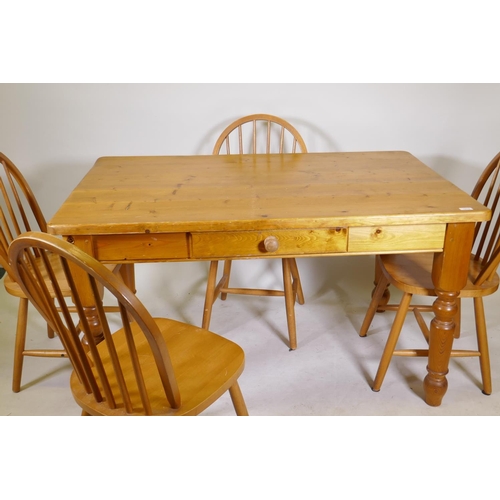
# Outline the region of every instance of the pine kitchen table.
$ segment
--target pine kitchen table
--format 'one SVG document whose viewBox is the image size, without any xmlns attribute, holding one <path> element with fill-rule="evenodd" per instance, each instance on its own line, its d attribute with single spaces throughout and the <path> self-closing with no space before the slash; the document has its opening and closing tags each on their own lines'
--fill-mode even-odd
<svg viewBox="0 0 500 500">
<path fill-rule="evenodd" d="M 49 222 L 47 231 L 64 237 L 102 262 L 131 264 L 122 268 L 131 271 L 134 263 L 147 262 L 329 256 L 434 251 L 433 278 L 437 293 L 431 330 L 427 374 L 424 380 L 425 400 L 430 406 L 439 406 L 447 389 L 446 377 L 453 340 L 456 299 L 466 280 L 475 222 L 490 219 L 489 210 L 406 151 L 287 154 L 105 157 L 99 158 Z M 83 283 L 79 286 L 96 337 L 100 338 L 99 324 Z M 207 296 L 203 324 L 210 313 L 212 298 Z M 134 287 L 132 272 L 122 272 L 129 286 Z M 273 245 L 263 245 L 266 238 L 273 239 Z"/>
</svg>

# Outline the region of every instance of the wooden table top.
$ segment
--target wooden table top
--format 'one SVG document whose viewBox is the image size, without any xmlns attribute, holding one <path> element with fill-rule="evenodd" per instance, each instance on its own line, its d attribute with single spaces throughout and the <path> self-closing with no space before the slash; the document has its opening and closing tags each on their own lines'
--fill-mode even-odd
<svg viewBox="0 0 500 500">
<path fill-rule="evenodd" d="M 461 222 L 473 222 L 490 218 L 489 210 L 407 152 L 390 151 L 384 152 L 323 153 L 259 155 L 228 155 L 101 157 L 77 186 L 48 224 L 48 231 L 53 234 L 67 235 L 207 231 L 249 230 L 340 227 Z"/>
</svg>

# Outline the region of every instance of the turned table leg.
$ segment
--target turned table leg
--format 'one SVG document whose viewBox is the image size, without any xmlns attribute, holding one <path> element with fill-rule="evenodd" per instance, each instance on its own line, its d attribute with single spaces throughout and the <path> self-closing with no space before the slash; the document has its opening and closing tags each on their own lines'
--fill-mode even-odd
<svg viewBox="0 0 500 500">
<path fill-rule="evenodd" d="M 455 328 L 454 318 L 458 310 L 457 302 L 460 291 L 466 284 L 470 257 L 473 239 L 474 223 L 461 223 L 457 224 L 448 224 L 445 237 L 443 252 L 435 253 L 432 276 L 437 296 L 433 306 L 435 317 L 431 322 L 427 374 L 424 380 L 425 401 L 431 406 L 439 406 L 447 390 L 448 383 L 446 378 L 453 341 Z"/>
<path fill-rule="evenodd" d="M 455 329 L 454 317 L 457 311 L 456 300 L 458 293 L 435 290 L 438 296 L 433 305 L 433 310 L 435 317 L 431 323 L 429 357 L 427 369 L 428 373 L 424 380 L 424 388 L 426 396 L 426 402 L 431 406 L 439 406 L 443 397 L 447 390 L 448 383 L 446 377 L 448 370 L 448 365 L 454 337 L 453 333 Z"/>
<path fill-rule="evenodd" d="M 99 318 L 92 291 L 88 280 L 87 273 L 75 265 L 73 271 L 73 275 L 80 300 L 82 304 L 88 325 L 96 344 L 104 340 L 104 336 Z M 76 237 L 68 236 L 67 241 L 73 244 L 88 254 L 93 256 L 92 246 L 90 237 Z M 86 346 L 88 341 L 84 335 L 81 342 Z M 86 330 L 80 324 L 82 331 Z"/>
</svg>

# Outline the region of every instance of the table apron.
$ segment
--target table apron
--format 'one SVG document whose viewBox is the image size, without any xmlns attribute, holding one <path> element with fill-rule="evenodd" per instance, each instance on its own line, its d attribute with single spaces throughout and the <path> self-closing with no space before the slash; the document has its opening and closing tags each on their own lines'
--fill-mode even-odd
<svg viewBox="0 0 500 500">
<path fill-rule="evenodd" d="M 315 256 L 350 254 L 368 254 L 402 252 L 429 251 L 438 252 L 443 249 L 446 224 L 395 225 L 362 227 L 351 227 L 288 229 L 282 229 L 262 231 L 214 231 L 163 233 L 117 234 L 67 236 L 69 240 L 102 262 L 145 262 L 260 258 Z M 277 248 L 267 251 L 264 241 L 270 237 L 274 238 Z"/>
</svg>

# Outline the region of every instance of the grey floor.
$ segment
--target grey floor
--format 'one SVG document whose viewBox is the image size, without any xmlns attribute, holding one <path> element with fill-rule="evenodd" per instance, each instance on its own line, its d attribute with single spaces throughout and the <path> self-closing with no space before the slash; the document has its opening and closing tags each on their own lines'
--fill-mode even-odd
<svg viewBox="0 0 500 500">
<path fill-rule="evenodd" d="M 426 360 L 422 358 L 394 358 L 380 392 L 375 393 L 370 388 L 394 313 L 377 314 L 367 338 L 359 338 L 358 333 L 371 294 L 373 277 L 373 256 L 325 258 L 298 260 L 307 304 L 296 306 L 298 350 L 291 352 L 287 348 L 284 304 L 281 298 L 229 296 L 227 301 L 215 303 L 210 329 L 238 343 L 246 352 L 246 368 L 239 381 L 251 416 L 361 416 L 384 415 L 442 416 L 459 415 L 500 415 L 500 321 L 499 295 L 493 295 L 486 300 L 493 382 L 493 395 L 482 395 L 478 358 L 453 359 L 450 364 L 448 391 L 440 407 L 431 408 L 423 400 L 422 381 L 426 373 Z M 67 359 L 25 358 L 21 393 L 11 393 L 11 377 L 17 300 L 6 293 L 2 284 L 0 288 L 0 414 L 16 416 L 68 416 L 81 414 L 67 386 L 71 369 Z M 166 263 L 137 265 L 137 294 L 155 316 L 165 316 L 200 325 L 208 263 Z M 242 285 L 259 282 L 262 287 L 280 285 L 280 261 L 235 262 L 233 283 Z M 59 341 L 46 339 L 45 325 L 32 307 L 30 313 L 28 340 L 30 347 L 53 347 Z M 472 304 L 467 300 L 463 305 L 462 336 L 456 345 L 464 349 L 476 347 Z M 402 347 L 424 346 L 424 341 L 412 316 L 407 319 L 400 342 Z M 203 414 L 209 416 L 234 415 L 229 395 L 225 395 Z M 400 296 L 393 290 L 392 297 L 396 299 Z"/>
</svg>

